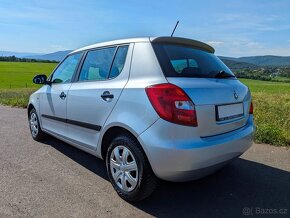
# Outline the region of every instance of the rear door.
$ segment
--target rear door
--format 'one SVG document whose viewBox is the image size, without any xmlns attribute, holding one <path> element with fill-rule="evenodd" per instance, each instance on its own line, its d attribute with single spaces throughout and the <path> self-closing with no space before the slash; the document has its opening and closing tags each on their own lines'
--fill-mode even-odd
<svg viewBox="0 0 290 218">
<path fill-rule="evenodd" d="M 212 53 L 198 49 L 189 46 L 169 44 L 152 44 L 164 74 L 169 83 L 175 84 L 183 89 L 191 99 L 195 105 L 198 123 L 197 130 L 201 137 L 205 137 L 229 132 L 239 128 L 246 124 L 249 114 L 249 110 L 251 98 L 248 88 L 239 81 L 230 70 L 223 64 L 221 60 Z"/>
<path fill-rule="evenodd" d="M 50 79 L 51 84 L 45 86 L 45 92 L 41 95 L 40 104 L 40 111 L 42 124 L 42 128 L 46 131 L 62 136 L 67 136 L 66 112 L 67 106 L 67 97 L 69 88 L 70 88 L 73 76 L 77 68 L 79 61 L 81 57 L 81 53 L 68 56 L 57 68 L 53 73 Z"/>
<path fill-rule="evenodd" d="M 88 51 L 82 65 L 77 81 L 71 85 L 68 95 L 67 108 L 68 129 L 70 139 L 90 149 L 95 149 L 97 145 L 100 131 L 106 120 L 116 103 L 123 89 L 127 82 L 129 75 L 129 70 L 132 48 L 133 45 L 123 45 L 103 48 Z"/>
</svg>

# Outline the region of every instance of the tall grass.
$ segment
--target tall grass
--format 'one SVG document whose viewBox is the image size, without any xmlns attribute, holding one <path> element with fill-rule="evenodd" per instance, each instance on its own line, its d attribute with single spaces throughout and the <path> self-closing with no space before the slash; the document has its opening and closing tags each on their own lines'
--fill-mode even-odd
<svg viewBox="0 0 290 218">
<path fill-rule="evenodd" d="M 290 146 L 290 83 L 268 82 L 252 80 L 244 79 L 240 81 L 247 85 L 248 85 L 251 90 L 253 98 L 254 110 L 254 118 L 257 129 L 255 135 L 255 141 L 258 143 L 265 143 L 275 145 L 283 145 Z"/>
<path fill-rule="evenodd" d="M 29 98 L 29 96 L 37 89 L 33 88 L 24 88 L 22 89 L 0 89 L 0 104 L 4 105 L 8 105 L 16 107 L 20 107 L 25 108 L 27 105 Z"/>
</svg>

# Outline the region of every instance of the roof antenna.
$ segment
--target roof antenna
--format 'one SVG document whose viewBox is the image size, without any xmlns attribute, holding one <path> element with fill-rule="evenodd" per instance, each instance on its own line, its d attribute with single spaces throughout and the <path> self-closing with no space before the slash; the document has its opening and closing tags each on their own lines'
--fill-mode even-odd
<svg viewBox="0 0 290 218">
<path fill-rule="evenodd" d="M 171 36 L 172 37 L 179 23 L 179 21 L 177 21 L 172 33 Z"/>
</svg>

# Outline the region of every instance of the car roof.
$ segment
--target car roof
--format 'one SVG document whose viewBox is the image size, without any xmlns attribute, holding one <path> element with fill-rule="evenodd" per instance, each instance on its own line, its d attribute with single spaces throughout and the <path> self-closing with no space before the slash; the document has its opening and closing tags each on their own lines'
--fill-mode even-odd
<svg viewBox="0 0 290 218">
<path fill-rule="evenodd" d="M 115 40 L 104 42 L 98 43 L 83 47 L 79 49 L 73 51 L 70 53 L 73 53 L 81 51 L 88 50 L 101 47 L 111 46 L 115 45 L 126 44 L 138 42 L 149 42 L 149 37 L 142 37 L 138 38 L 129 38 L 125 39 Z"/>
<path fill-rule="evenodd" d="M 200 41 L 189 39 L 188 38 L 174 37 L 160 36 L 162 37 L 147 37 L 131 38 L 116 40 L 104 42 L 99 43 L 83 47 L 79 49 L 72 51 L 70 54 L 78 52 L 92 49 L 97 48 L 111 46 L 125 44 L 143 42 L 162 43 L 173 44 L 177 44 L 185 46 L 188 46 L 200 49 L 208 52 L 213 53 L 215 52 L 214 48 L 207 44 Z"/>
</svg>

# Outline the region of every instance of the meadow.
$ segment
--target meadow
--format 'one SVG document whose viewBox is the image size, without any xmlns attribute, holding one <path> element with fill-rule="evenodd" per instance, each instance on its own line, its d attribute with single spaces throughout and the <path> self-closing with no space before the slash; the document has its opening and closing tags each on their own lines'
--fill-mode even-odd
<svg viewBox="0 0 290 218">
<path fill-rule="evenodd" d="M 261 81 L 248 79 L 240 79 L 243 83 L 249 87 L 252 93 L 253 98 L 255 122 L 257 127 L 257 130 L 255 134 L 255 141 L 258 143 L 265 143 L 275 145 L 290 146 L 290 83 Z M 26 107 L 28 100 L 30 94 L 41 86 L 32 83 L 32 79 L 34 75 L 42 73 L 49 75 L 55 67 L 56 63 L 38 63 L 4 62 L 0 62 L 0 104 L 9 105 L 17 107 Z"/>
<path fill-rule="evenodd" d="M 272 82 L 263 81 L 246 79 L 239 79 L 250 88 L 252 94 L 254 107 L 254 117 L 257 128 L 255 135 L 255 141 L 258 143 L 265 143 L 275 145 L 285 145 L 290 146 L 290 83 Z"/>
<path fill-rule="evenodd" d="M 56 63 L 43 63 L 21 62 L 0 62 L 0 89 L 9 89 L 30 88 L 35 88 L 40 87 L 32 83 L 32 79 L 35 75 L 40 74 L 44 74 L 49 75 L 57 65 Z"/>
</svg>

